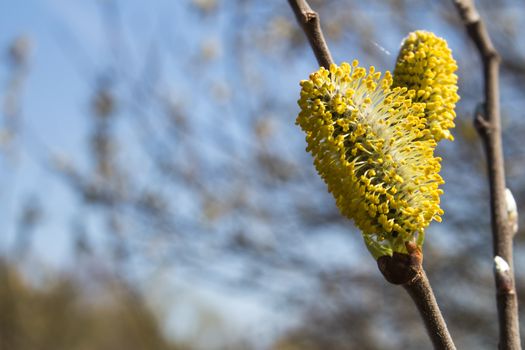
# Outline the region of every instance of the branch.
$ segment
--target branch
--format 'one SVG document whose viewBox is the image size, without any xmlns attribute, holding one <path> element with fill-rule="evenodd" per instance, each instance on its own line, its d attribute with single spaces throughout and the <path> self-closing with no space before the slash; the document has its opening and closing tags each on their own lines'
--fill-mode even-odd
<svg viewBox="0 0 525 350">
<path fill-rule="evenodd" d="M 440 350 L 456 350 L 440 311 L 428 279 L 422 266 L 423 254 L 414 243 L 407 243 L 408 254 L 394 253 L 393 257 L 387 256 L 380 257 L 377 262 L 379 268 L 386 280 L 393 284 L 402 285 L 412 298 L 421 315 L 435 349 Z M 289 0 L 290 5 L 294 12 L 298 21 L 306 35 L 319 64 L 328 69 L 333 61 L 321 29 L 319 15 L 313 11 L 306 0 Z"/>
<path fill-rule="evenodd" d="M 327 45 L 320 25 L 320 21 L 318 13 L 312 10 L 306 0 L 289 0 L 289 4 L 294 12 L 297 19 L 307 37 L 313 51 L 320 66 L 324 66 L 328 70 L 330 65 L 334 63 Z"/>
<path fill-rule="evenodd" d="M 513 266 L 513 233 L 507 212 L 504 164 L 500 120 L 499 91 L 499 56 L 493 45 L 487 30 L 476 9 L 472 0 L 453 0 L 469 36 L 477 48 L 483 64 L 484 86 L 484 106 L 477 109 L 474 121 L 477 130 L 480 135 L 486 153 L 489 181 L 492 230 L 495 265 L 494 269 L 500 333 L 499 345 L 500 349 L 511 350 L 521 349 L 519 330 L 518 307 L 517 297 L 515 289 Z"/>
<path fill-rule="evenodd" d="M 436 350 L 454 350 L 456 349 L 438 305 L 429 281 L 424 270 L 422 265 L 423 255 L 420 249 L 413 243 L 407 243 L 407 248 L 409 254 L 394 253 L 393 256 L 383 256 L 378 259 L 378 266 L 387 281 L 394 284 L 403 286 L 414 302 L 423 320 L 428 333 Z"/>
</svg>

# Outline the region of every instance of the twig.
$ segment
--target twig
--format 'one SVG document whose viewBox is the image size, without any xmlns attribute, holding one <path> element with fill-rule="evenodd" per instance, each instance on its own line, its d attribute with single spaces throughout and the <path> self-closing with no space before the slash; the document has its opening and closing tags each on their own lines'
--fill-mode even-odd
<svg viewBox="0 0 525 350">
<path fill-rule="evenodd" d="M 306 0 L 289 0 L 289 4 L 294 12 L 297 19 L 308 39 L 312 49 L 320 66 L 322 66 L 328 69 L 330 65 L 334 63 L 327 45 L 320 25 L 320 21 L 318 13 L 312 10 Z"/>
<path fill-rule="evenodd" d="M 475 117 L 475 125 L 481 138 L 486 153 L 490 193 L 491 216 L 495 267 L 494 272 L 495 276 L 500 335 L 499 342 L 499 349 L 512 350 L 521 349 L 519 329 L 518 308 L 517 296 L 515 289 L 513 266 L 513 235 L 511 226 L 508 218 L 505 193 L 505 178 L 500 119 L 499 92 L 499 56 L 479 15 L 472 0 L 454 0 L 454 3 L 471 39 L 478 49 L 483 64 L 484 86 L 484 108 L 478 108 Z M 503 264 L 506 268 L 502 269 Z"/>
<path fill-rule="evenodd" d="M 438 305 L 429 281 L 424 270 L 422 265 L 423 255 L 420 249 L 413 243 L 408 243 L 407 248 L 409 254 L 394 253 L 393 256 L 383 256 L 378 259 L 378 267 L 383 274 L 386 280 L 393 284 L 400 285 L 408 292 L 418 309 L 435 349 L 440 350 L 454 350 L 456 349 Z"/>
<path fill-rule="evenodd" d="M 432 342 L 436 350 L 456 350 L 433 293 L 431 286 L 422 266 L 423 255 L 415 244 L 407 243 L 408 254 L 394 253 L 393 257 L 385 256 L 378 259 L 378 266 L 386 280 L 393 284 L 402 285 L 412 298 L 422 317 Z M 319 15 L 313 11 L 306 0 L 289 0 L 289 3 L 309 41 L 315 55 L 320 66 L 329 68 L 333 61 L 321 29 Z"/>
<path fill-rule="evenodd" d="M 422 317 L 433 344 L 436 349 L 455 349 L 454 344 L 446 326 L 446 324 L 441 314 L 436 300 L 433 293 L 428 279 L 424 270 L 422 269 L 417 279 L 409 283 L 403 285 L 415 303 Z"/>
</svg>

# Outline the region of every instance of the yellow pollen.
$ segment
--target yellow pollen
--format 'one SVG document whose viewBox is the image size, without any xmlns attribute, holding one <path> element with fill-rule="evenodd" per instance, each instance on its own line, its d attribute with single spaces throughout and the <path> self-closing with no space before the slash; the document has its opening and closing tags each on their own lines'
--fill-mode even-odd
<svg viewBox="0 0 525 350">
<path fill-rule="evenodd" d="M 438 112 L 456 101 L 451 93 L 453 89 L 443 85 L 435 89 L 423 84 L 409 86 L 401 85 L 398 70 L 394 80 L 388 70 L 383 76 L 372 67 L 367 70 L 362 68 L 355 59 L 351 64 L 332 65 L 329 70 L 322 68 L 310 75 L 310 79 L 301 82 L 301 93 L 298 103 L 301 109 L 296 122 L 306 134 L 307 149 L 313 156 L 316 169 L 327 185 L 343 215 L 353 220 L 361 230 L 367 246 L 375 258 L 395 252 L 406 253 L 405 242 L 412 241 L 417 237 L 417 244 L 422 246 L 425 229 L 432 220 L 440 221 L 443 212 L 439 205 L 440 185 L 443 181 L 439 174 L 441 159 L 433 156 L 436 142 L 446 134 L 443 128 L 448 125 L 437 118 Z M 436 81 L 444 71 L 453 71 L 451 67 L 438 69 L 442 57 L 430 51 L 408 51 L 402 55 L 427 62 L 424 67 L 431 66 L 437 69 L 429 74 Z M 415 34 L 406 39 L 414 41 L 421 39 Z M 422 100 L 426 95 L 433 102 Z M 438 90 L 447 93 L 437 96 Z M 404 64 L 398 62 L 396 70 Z M 429 112 L 428 104 L 435 109 Z"/>
</svg>

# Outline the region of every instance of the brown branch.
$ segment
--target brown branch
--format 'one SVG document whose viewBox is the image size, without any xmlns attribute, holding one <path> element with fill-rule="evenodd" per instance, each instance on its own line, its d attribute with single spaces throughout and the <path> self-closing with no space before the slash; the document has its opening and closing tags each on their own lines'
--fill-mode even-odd
<svg viewBox="0 0 525 350">
<path fill-rule="evenodd" d="M 330 65 L 334 63 L 327 45 L 320 25 L 320 21 L 318 13 L 312 10 L 306 0 L 289 0 L 289 4 L 294 12 L 297 19 L 307 37 L 313 51 L 320 66 L 324 66 L 328 70 Z"/>
<path fill-rule="evenodd" d="M 456 350 L 433 293 L 430 283 L 422 266 L 423 255 L 414 243 L 407 243 L 408 254 L 402 254 L 394 253 L 393 257 L 385 256 L 378 259 L 377 263 L 386 280 L 393 284 L 402 285 L 412 298 L 420 313 L 435 349 L 440 350 Z M 306 0 L 289 0 L 290 5 L 294 12 L 298 21 L 306 35 L 319 64 L 328 69 L 333 62 L 332 58 L 321 29 L 319 15 L 313 11 Z"/>
<path fill-rule="evenodd" d="M 394 253 L 393 256 L 383 256 L 378 259 L 378 267 L 383 274 L 386 280 L 393 284 L 400 285 L 408 292 L 415 304 L 422 318 L 435 349 L 440 350 L 454 350 L 456 349 L 438 305 L 429 281 L 424 270 L 422 265 L 423 255 L 420 249 L 413 243 L 407 243 L 407 248 L 409 254 Z"/>
<path fill-rule="evenodd" d="M 478 49 L 483 64 L 484 86 L 484 107 L 477 110 L 474 122 L 483 143 L 487 159 L 488 175 L 489 181 L 494 260 L 496 264 L 494 269 L 500 333 L 499 344 L 500 349 L 521 349 L 519 329 L 518 308 L 517 296 L 515 290 L 513 260 L 513 235 L 511 226 L 508 219 L 505 194 L 505 175 L 500 120 L 499 89 L 499 56 L 493 45 L 487 30 L 476 9 L 472 0 L 453 0 L 469 36 Z M 502 264 L 505 268 L 501 268 Z"/>
</svg>

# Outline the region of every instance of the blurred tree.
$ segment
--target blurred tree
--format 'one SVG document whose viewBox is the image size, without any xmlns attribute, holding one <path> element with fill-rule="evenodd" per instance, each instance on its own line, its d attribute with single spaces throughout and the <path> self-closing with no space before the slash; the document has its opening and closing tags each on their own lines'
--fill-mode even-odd
<svg viewBox="0 0 525 350">
<path fill-rule="evenodd" d="M 101 286 L 96 297 L 85 295 L 77 281 L 67 276 L 59 277 L 41 287 L 30 286 L 10 265 L 1 260 L 0 279 L 7 282 L 0 291 L 0 300 L 2 304 L 0 316 L 0 343 L 2 349 L 44 349 L 54 350 L 65 349 L 70 350 L 79 349 L 154 349 L 165 350 L 188 349 L 191 347 L 173 345 L 165 338 L 156 318 L 141 301 L 124 289 L 115 287 L 114 283 Z"/>
</svg>

